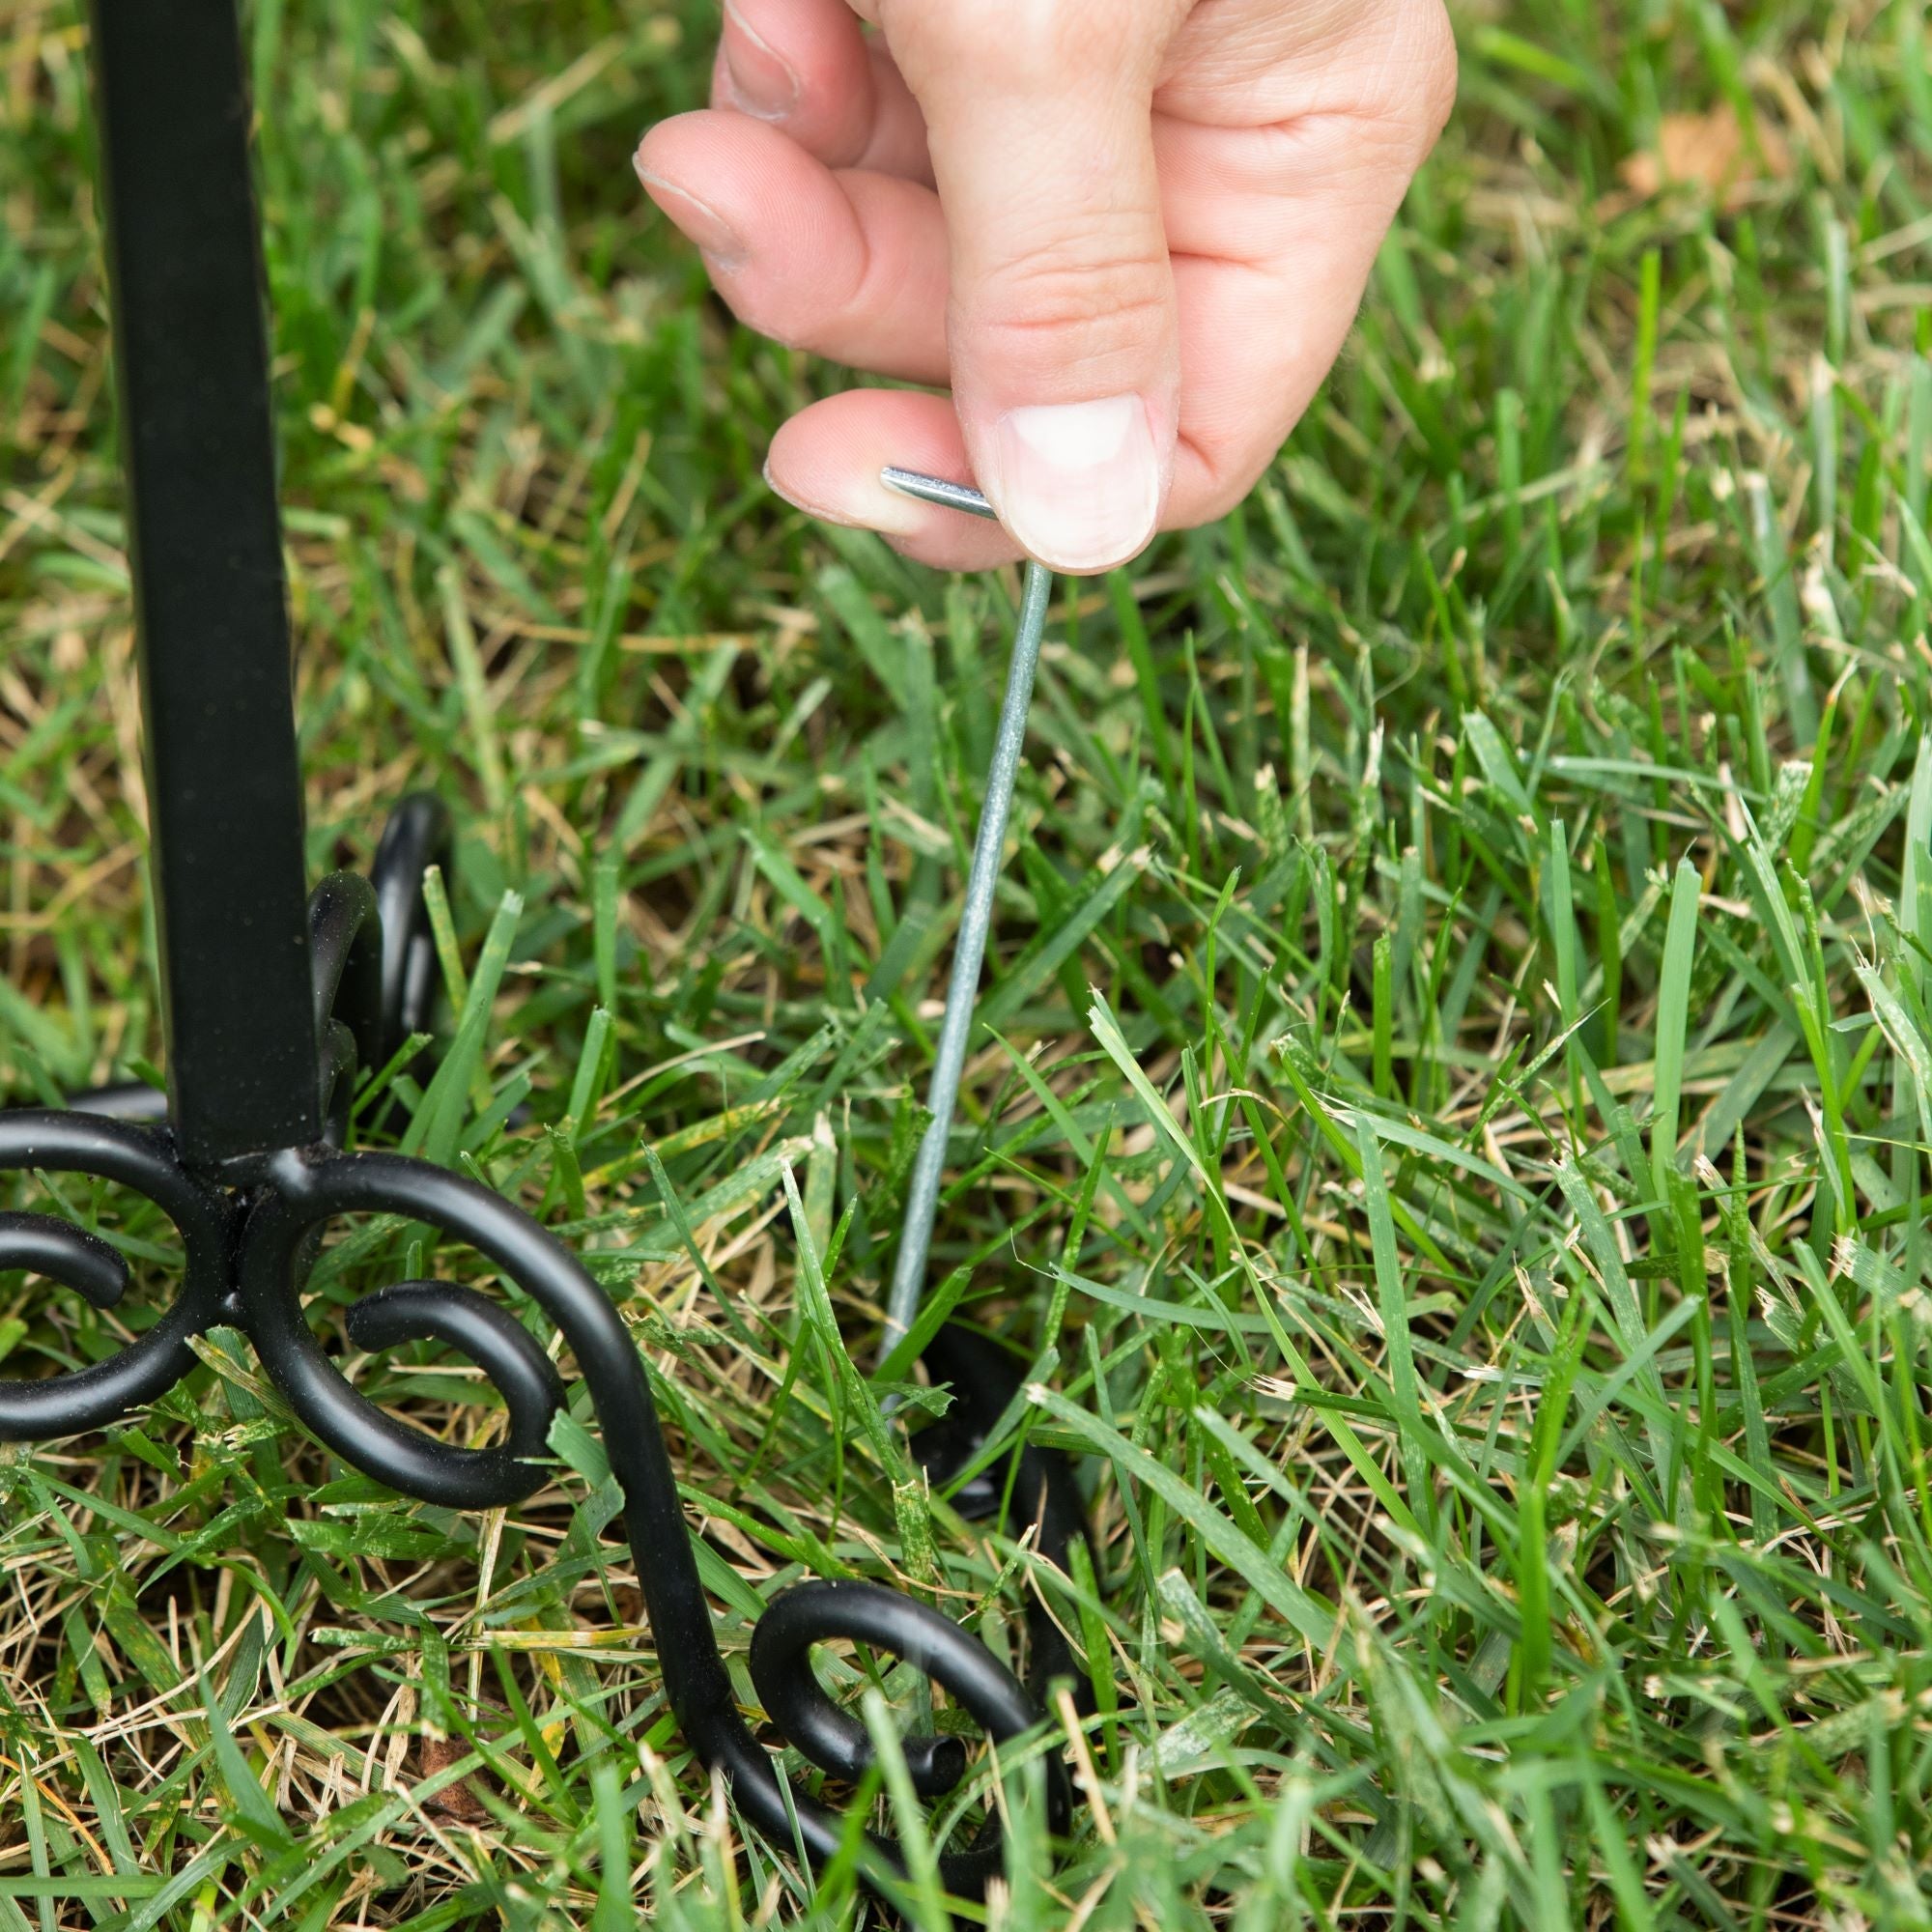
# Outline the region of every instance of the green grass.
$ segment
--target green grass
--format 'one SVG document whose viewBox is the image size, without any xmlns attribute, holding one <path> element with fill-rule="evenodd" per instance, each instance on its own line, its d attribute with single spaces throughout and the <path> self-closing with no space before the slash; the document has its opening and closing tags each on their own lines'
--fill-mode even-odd
<svg viewBox="0 0 1932 1932">
<path fill-rule="evenodd" d="M 627 154 L 647 120 L 700 97 L 708 6 L 260 0 L 253 16 L 315 869 L 369 856 L 386 800 L 430 782 L 465 807 L 446 957 L 465 1053 L 409 1131 L 520 1198 L 584 1251 L 650 1353 L 732 1668 L 764 1595 L 806 1573 L 896 1578 L 1009 1645 L 1030 1590 L 1060 1613 L 1094 1678 L 1090 1795 L 1072 1844 L 1049 1848 L 1022 1803 L 1007 1927 L 1903 1927 L 1932 1924 L 1932 1506 L 1924 1216 L 1932 1129 L 1932 539 L 1931 69 L 1910 0 L 1494 4 L 1463 20 L 1463 106 L 1391 242 L 1346 363 L 1244 509 L 1057 606 L 934 1270 L 1043 1390 L 1012 1428 L 1074 1451 L 1093 1498 L 1096 1566 L 1067 1578 L 893 1483 L 869 1363 L 1003 664 L 1012 580 L 943 582 L 785 510 L 757 481 L 770 427 L 837 374 L 726 328 L 692 259 L 644 219 Z M 851 1873 L 814 1885 L 711 1801 L 677 1741 L 587 1434 L 554 1486 L 505 1520 L 399 1503 L 289 1431 L 240 1337 L 213 1336 L 195 1380 L 110 1437 L 0 1459 L 0 1929 L 856 1924 Z M 0 1078 L 28 1095 L 159 1060 L 80 25 L 68 0 L 0 6 Z M 1639 201 L 1617 176 L 1665 115 L 1730 106 L 1789 160 L 1722 209 L 1691 190 Z M 32 1376 L 111 1351 L 121 1323 L 16 1276 L 0 1280 L 5 1370 Z M 490 1392 L 426 1352 L 367 1366 L 360 1385 L 464 1441 L 494 1425 Z M 329 1251 L 317 1321 L 409 1259 L 381 1224 Z M 162 1292 L 166 1225 L 69 1184 L 69 1210 L 106 1218 Z M 885 1676 L 900 1723 L 924 1692 Z"/>
</svg>

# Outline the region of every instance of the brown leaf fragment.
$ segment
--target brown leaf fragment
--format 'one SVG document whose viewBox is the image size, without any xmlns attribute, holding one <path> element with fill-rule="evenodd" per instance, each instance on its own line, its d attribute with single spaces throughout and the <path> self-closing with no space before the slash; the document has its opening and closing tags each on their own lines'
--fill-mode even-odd
<svg viewBox="0 0 1932 1932">
<path fill-rule="evenodd" d="M 1765 183 L 1789 179 L 1792 171 L 1792 154 L 1780 131 L 1762 114 L 1756 118 L 1755 144 L 1748 140 L 1734 109 L 1727 101 L 1703 114 L 1668 114 L 1660 121 L 1656 147 L 1630 155 L 1619 167 L 1620 178 L 1638 196 L 1655 196 L 1673 185 L 1700 188 L 1728 212 L 1742 207 Z"/>
<path fill-rule="evenodd" d="M 487 1825 L 492 1815 L 470 1785 L 470 1778 L 466 1776 L 440 1790 L 425 1802 L 424 1810 L 438 1820 L 471 1826 Z M 469 1747 L 460 1740 L 426 1735 L 419 1741 L 417 1754 L 419 1776 L 428 1779 L 469 1754 Z"/>
</svg>

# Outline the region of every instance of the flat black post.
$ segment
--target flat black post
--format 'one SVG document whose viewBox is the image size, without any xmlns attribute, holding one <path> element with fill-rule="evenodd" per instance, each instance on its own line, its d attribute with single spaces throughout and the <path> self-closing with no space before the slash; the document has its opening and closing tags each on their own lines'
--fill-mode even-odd
<svg viewBox="0 0 1932 1932">
<path fill-rule="evenodd" d="M 318 1139 L 321 1129 L 306 927 L 301 796 L 277 496 L 262 262 L 249 155 L 250 113 L 235 0 L 93 0 L 92 22 L 103 166 L 103 194 L 144 707 L 171 1108 L 185 1160 L 203 1168 Z"/>
</svg>

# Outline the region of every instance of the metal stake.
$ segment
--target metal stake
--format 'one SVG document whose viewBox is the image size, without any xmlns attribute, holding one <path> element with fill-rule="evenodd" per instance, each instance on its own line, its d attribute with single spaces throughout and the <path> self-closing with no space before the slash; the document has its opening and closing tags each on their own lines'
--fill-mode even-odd
<svg viewBox="0 0 1932 1932">
<path fill-rule="evenodd" d="M 887 1310 L 882 1351 L 886 1355 L 910 1332 L 923 1296 L 932 1233 L 965 1056 L 975 1017 L 978 992 L 1052 585 L 1052 575 L 1038 563 L 1028 562 L 1017 629 L 953 957 L 948 996 L 928 1094 L 931 1122 L 916 1158 Z M 983 495 L 966 486 L 889 467 L 882 481 L 903 495 L 988 519 L 996 514 Z"/>
</svg>

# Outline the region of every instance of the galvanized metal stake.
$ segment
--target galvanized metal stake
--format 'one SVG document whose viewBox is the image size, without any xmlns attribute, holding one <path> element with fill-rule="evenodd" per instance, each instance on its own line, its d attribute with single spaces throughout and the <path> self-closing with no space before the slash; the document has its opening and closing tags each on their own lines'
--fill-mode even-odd
<svg viewBox="0 0 1932 1932">
<path fill-rule="evenodd" d="M 930 1245 L 962 1070 L 976 1013 L 978 993 L 1052 585 L 1051 573 L 1029 561 L 1017 629 L 953 957 L 949 991 L 927 1099 L 931 1121 L 913 1167 L 905 1218 L 888 1302 L 882 1352 L 888 1355 L 913 1327 L 923 1293 Z M 886 485 L 919 499 L 990 519 L 996 514 L 985 497 L 969 487 L 897 469 L 884 470 Z"/>
</svg>

